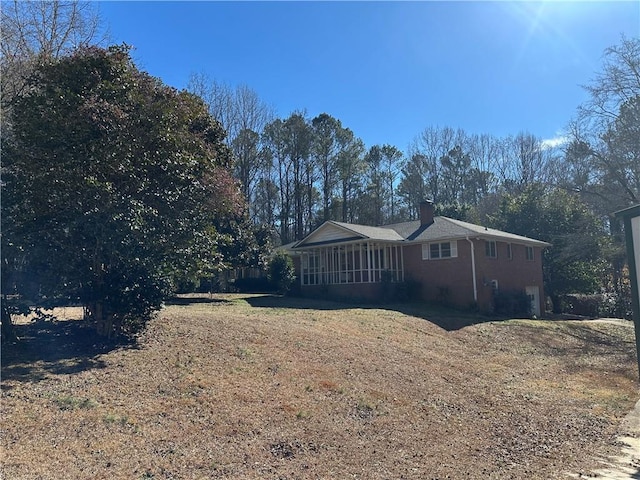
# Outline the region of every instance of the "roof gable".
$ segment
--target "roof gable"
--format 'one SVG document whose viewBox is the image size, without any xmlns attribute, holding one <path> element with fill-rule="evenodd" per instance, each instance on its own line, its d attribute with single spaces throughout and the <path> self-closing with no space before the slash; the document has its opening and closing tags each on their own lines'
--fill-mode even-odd
<svg viewBox="0 0 640 480">
<path fill-rule="evenodd" d="M 319 227 L 302 240 L 293 246 L 293 248 L 298 248 L 329 243 L 336 243 L 360 240 L 397 241 L 402 241 L 403 237 L 391 229 L 380 227 L 375 227 L 332 221 L 326 221 Z"/>
<path fill-rule="evenodd" d="M 362 238 L 363 236 L 355 233 L 350 229 L 338 224 L 337 222 L 327 221 L 303 239 L 295 244 L 292 248 L 297 248 L 303 246 L 307 246 L 328 243 L 334 243 Z"/>
</svg>

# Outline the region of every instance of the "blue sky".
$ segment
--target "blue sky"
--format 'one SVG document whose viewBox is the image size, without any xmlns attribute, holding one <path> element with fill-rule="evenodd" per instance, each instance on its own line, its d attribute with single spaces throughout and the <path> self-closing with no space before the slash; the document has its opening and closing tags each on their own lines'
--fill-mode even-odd
<svg viewBox="0 0 640 480">
<path fill-rule="evenodd" d="M 139 67 L 178 89 L 186 87 L 190 73 L 202 72 L 222 83 L 250 86 L 281 118 L 303 108 L 311 118 L 325 112 L 339 119 L 369 146 L 390 143 L 405 151 L 412 140 L 428 126 L 462 128 L 469 133 L 485 133 L 502 136 L 526 131 L 546 140 L 558 137 L 587 94 L 580 86 L 588 83 L 600 68 L 604 49 L 619 43 L 622 34 L 631 37 L 640 35 L 640 2 L 461 2 L 100 2 L 99 9 L 113 43 L 126 42 L 135 48 L 133 55 Z"/>
</svg>

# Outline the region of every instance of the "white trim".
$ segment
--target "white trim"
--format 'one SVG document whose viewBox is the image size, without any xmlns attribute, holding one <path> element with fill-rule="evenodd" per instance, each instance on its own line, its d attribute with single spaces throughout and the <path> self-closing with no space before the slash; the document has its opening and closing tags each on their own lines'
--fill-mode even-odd
<svg viewBox="0 0 640 480">
<path fill-rule="evenodd" d="M 525 259 L 528 261 L 535 261 L 535 251 L 533 246 L 525 245 Z M 531 255 L 529 259 L 529 256 L 529 252 L 531 252 Z"/>
<path fill-rule="evenodd" d="M 495 240 L 490 240 L 484 239 L 485 245 L 485 256 L 488 258 L 492 258 L 496 259 L 498 258 L 498 254 L 497 241 Z M 493 246 L 493 248 L 490 247 Z"/>
<path fill-rule="evenodd" d="M 457 240 L 450 240 L 446 241 L 440 241 L 436 242 L 422 243 L 422 260 L 446 260 L 452 258 L 457 258 L 458 254 L 457 244 Z M 442 256 L 442 252 L 443 250 L 442 245 L 449 245 L 449 256 Z M 432 256 L 431 252 L 432 246 L 438 245 L 438 256 Z"/>
<path fill-rule="evenodd" d="M 530 301 L 531 309 L 531 314 L 538 316 L 540 315 L 540 290 L 539 286 L 525 286 L 525 292 Z"/>
<path fill-rule="evenodd" d="M 475 253 L 475 245 L 472 240 L 467 237 L 466 239 L 470 244 L 471 252 L 471 256 L 472 274 L 473 286 L 474 302 L 477 302 L 478 298 L 477 281 L 476 276 Z"/>
</svg>

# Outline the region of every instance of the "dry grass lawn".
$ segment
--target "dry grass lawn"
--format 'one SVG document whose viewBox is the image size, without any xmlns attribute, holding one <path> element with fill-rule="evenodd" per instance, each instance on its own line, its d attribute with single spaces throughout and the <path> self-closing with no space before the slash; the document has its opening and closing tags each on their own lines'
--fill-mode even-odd
<svg viewBox="0 0 640 480">
<path fill-rule="evenodd" d="M 320 301 L 248 295 L 220 295 L 210 299 L 193 297 L 164 308 L 135 345 L 112 347 L 98 344 L 81 321 L 35 322 L 19 326 L 20 344 L 5 346 L 2 351 L 1 466 L 4 479 L 501 479 L 551 479 L 588 474 L 601 466 L 599 460 L 617 452 L 615 438 L 620 420 L 639 397 L 632 323 L 626 322 L 510 321 L 478 324 L 449 332 L 422 318 L 398 311 Z M 68 319 L 79 313 L 69 308 L 56 314 Z"/>
</svg>

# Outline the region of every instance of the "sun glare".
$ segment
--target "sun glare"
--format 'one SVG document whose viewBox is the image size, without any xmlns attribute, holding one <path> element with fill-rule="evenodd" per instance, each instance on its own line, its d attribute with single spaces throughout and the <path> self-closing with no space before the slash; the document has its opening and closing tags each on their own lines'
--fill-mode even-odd
<svg viewBox="0 0 640 480">
<path fill-rule="evenodd" d="M 564 2 L 548 0 L 540 2 L 510 2 L 505 4 L 510 14 L 518 24 L 522 26 L 522 37 L 519 42 L 519 47 L 512 66 L 512 71 L 518 70 L 526 62 L 531 53 L 543 47 L 552 52 L 570 51 L 569 55 L 564 57 L 566 61 L 575 62 L 589 61 L 570 32 L 572 25 L 585 15 L 589 13 L 585 8 L 584 4 L 576 2 Z"/>
</svg>

